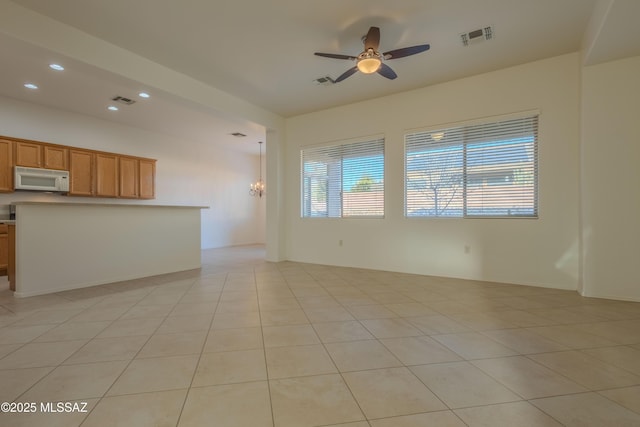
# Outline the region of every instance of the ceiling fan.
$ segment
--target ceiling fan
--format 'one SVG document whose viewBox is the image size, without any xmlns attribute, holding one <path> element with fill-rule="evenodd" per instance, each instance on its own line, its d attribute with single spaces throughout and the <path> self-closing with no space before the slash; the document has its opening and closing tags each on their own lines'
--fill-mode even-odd
<svg viewBox="0 0 640 427">
<path fill-rule="evenodd" d="M 383 59 L 387 60 L 400 58 L 424 52 L 430 48 L 429 44 L 420 45 L 392 50 L 381 54 L 378 51 L 380 39 L 380 29 L 377 27 L 370 27 L 368 33 L 363 37 L 364 51 L 357 56 L 346 55 L 315 52 L 314 54 L 318 56 L 339 59 L 357 60 L 357 64 L 338 77 L 334 82 L 337 83 L 346 79 L 358 71 L 367 74 L 377 73 L 389 79 L 394 79 L 398 76 L 389 66 L 383 63 Z"/>
</svg>

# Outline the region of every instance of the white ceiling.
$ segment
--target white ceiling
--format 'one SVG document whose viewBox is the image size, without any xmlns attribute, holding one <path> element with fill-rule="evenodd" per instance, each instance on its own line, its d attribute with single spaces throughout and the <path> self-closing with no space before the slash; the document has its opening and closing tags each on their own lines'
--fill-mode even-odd
<svg viewBox="0 0 640 427">
<path fill-rule="evenodd" d="M 105 41 L 281 116 L 287 117 L 403 91 L 579 50 L 597 0 L 328 0 L 317 2 L 282 0 L 236 0 L 227 2 L 206 0 L 0 0 L 0 6 L 11 4 L 24 7 Z M 257 141 L 264 138 L 264 129 L 241 118 L 228 117 L 141 81 L 134 81 L 93 65 L 72 60 L 3 33 L 0 27 L 0 55 L 3 59 L 0 95 L 87 114 L 199 141 L 213 141 L 257 152 Z M 336 78 L 354 63 L 314 56 L 315 51 L 356 55 L 362 51 L 361 38 L 371 25 L 381 28 L 381 51 L 427 43 L 432 45 L 428 52 L 387 62 L 399 74 L 396 80 L 388 80 L 378 75 L 355 75 L 338 84 L 323 87 L 313 80 L 326 75 Z M 598 38 L 590 50 L 595 58 L 611 51 L 609 44 L 615 44 L 617 55 L 640 54 L 640 37 L 624 38 L 626 29 L 609 20 L 597 28 Z M 153 97 L 111 114 L 104 108 L 110 97 L 120 95 L 136 99 L 140 90 L 149 90 Z M 640 28 L 629 18 L 628 7 L 637 12 L 638 0 L 599 0 L 617 5 L 611 14 L 630 28 Z M 495 39 L 467 47 L 460 42 L 460 34 L 489 25 L 493 27 Z M 52 61 L 64 62 L 67 70 L 57 74 L 45 66 Z M 27 91 L 21 84 L 30 79 L 39 82 L 40 91 Z M 228 135 L 235 130 L 249 135 L 241 141 Z"/>
</svg>

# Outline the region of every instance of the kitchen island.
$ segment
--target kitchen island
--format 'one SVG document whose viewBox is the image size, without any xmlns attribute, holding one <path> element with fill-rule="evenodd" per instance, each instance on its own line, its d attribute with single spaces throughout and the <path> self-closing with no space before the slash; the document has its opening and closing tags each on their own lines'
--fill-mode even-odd
<svg viewBox="0 0 640 427">
<path fill-rule="evenodd" d="M 201 219 L 200 210 L 205 206 L 175 206 L 138 204 L 72 203 L 30 202 L 16 202 L 15 255 L 15 297 L 24 297 L 44 294 L 200 268 L 201 264 L 200 247 Z"/>
</svg>

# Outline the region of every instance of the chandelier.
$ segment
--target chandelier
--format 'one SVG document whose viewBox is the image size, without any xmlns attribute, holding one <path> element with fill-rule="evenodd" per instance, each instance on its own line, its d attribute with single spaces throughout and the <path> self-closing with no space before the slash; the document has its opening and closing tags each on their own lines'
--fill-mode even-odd
<svg viewBox="0 0 640 427">
<path fill-rule="evenodd" d="M 260 147 L 260 175 L 259 180 L 255 183 L 250 184 L 250 188 L 249 192 L 251 196 L 255 196 L 262 197 L 265 192 L 265 185 L 262 179 L 262 141 L 259 141 Z"/>
</svg>

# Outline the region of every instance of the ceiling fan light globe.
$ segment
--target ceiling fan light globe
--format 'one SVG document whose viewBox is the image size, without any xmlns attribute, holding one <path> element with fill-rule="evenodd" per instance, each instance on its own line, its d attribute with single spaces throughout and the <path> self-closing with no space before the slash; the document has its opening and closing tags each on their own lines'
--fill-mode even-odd
<svg viewBox="0 0 640 427">
<path fill-rule="evenodd" d="M 359 71 L 365 74 L 371 74 L 377 72 L 381 65 L 381 60 L 375 57 L 371 57 L 369 58 L 365 58 L 358 60 L 357 67 Z"/>
</svg>

